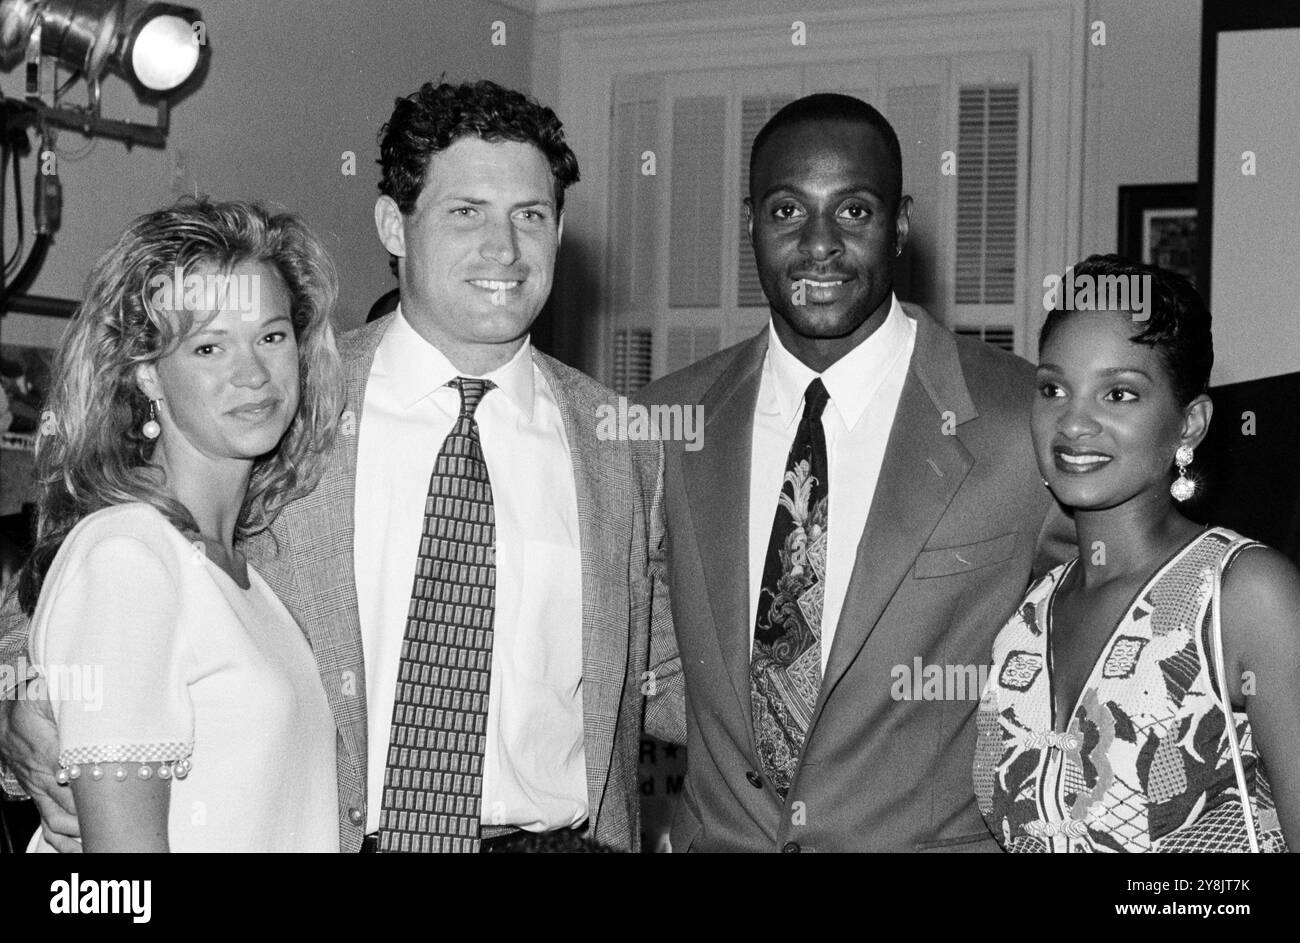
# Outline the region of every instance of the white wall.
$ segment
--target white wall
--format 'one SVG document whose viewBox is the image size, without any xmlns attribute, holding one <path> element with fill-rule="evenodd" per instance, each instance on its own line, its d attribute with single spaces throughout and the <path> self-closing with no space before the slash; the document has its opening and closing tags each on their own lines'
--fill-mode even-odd
<svg viewBox="0 0 1300 943">
<path fill-rule="evenodd" d="M 1211 281 L 1216 340 L 1215 384 L 1234 383 L 1297 372 L 1300 368 L 1300 321 L 1293 279 L 1300 241 L 1295 232 L 1300 216 L 1300 103 L 1295 92 L 1300 86 L 1300 29 L 1229 31 L 1219 34 L 1217 70 L 1214 189 L 1214 232 Z M 1241 158 L 1248 150 L 1254 157 L 1253 173 L 1242 173 L 1250 168 Z"/>
<path fill-rule="evenodd" d="M 1087 22 L 1105 22 L 1106 46 L 1088 45 L 1086 58 L 1085 145 L 1081 255 L 1116 251 L 1119 185 L 1196 182 L 1197 171 L 1202 3 L 1198 0 L 1088 0 Z"/>
<path fill-rule="evenodd" d="M 385 254 L 375 237 L 372 212 L 378 178 L 376 135 L 395 99 L 445 72 L 450 80 L 489 78 L 526 90 L 530 83 L 532 17 L 492 0 L 388 0 L 360 3 L 341 0 L 280 0 L 252 3 L 241 0 L 193 0 L 204 15 L 213 54 L 206 81 L 174 109 L 167 150 L 127 149 L 120 143 L 101 139 L 82 161 L 71 160 L 88 142 L 77 133 L 62 131 L 58 145 L 64 190 L 63 226 L 30 293 L 78 299 L 90 264 L 135 215 L 171 202 L 175 193 L 196 190 L 220 198 L 260 198 L 301 213 L 326 242 L 341 272 L 340 325 L 360 324 L 373 301 L 394 285 Z M 55 319 L 9 314 L 0 325 L 5 343 L 46 342 L 62 325 Z M 124 82 L 105 80 L 105 116 L 122 117 L 122 105 L 148 120 L 152 113 L 139 110 Z M 7 96 L 23 94 L 21 65 L 0 78 Z M 343 151 L 356 152 L 356 176 L 341 174 Z M 492 23 L 505 22 L 505 46 L 492 45 Z M 24 162 L 25 197 L 30 215 L 32 160 Z"/>
</svg>

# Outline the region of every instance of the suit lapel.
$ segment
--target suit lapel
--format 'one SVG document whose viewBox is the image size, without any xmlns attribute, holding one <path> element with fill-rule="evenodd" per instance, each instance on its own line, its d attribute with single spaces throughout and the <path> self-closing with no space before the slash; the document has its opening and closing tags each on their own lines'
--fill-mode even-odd
<svg viewBox="0 0 1300 943">
<path fill-rule="evenodd" d="M 917 335 L 907 378 L 900 397 L 868 519 L 861 538 L 812 721 L 814 726 L 827 698 L 863 646 L 971 468 L 973 459 L 954 433 L 954 427 L 977 415 L 964 381 L 954 339 L 919 309 L 905 304 L 905 311 L 917 321 Z"/>
<path fill-rule="evenodd" d="M 628 611 L 627 599 L 618 597 L 616 584 L 602 577 L 610 561 L 626 557 L 627 535 L 616 532 L 610 522 L 629 522 L 628 496 L 615 488 L 616 473 L 608 467 L 608 458 L 617 451 L 596 438 L 595 427 L 598 405 L 562 374 L 550 358 L 534 349 L 534 361 L 554 391 L 563 421 L 575 480 L 580 538 L 582 598 L 584 748 L 590 815 L 595 818 L 601 806 L 608 776 L 627 668 L 629 642 L 627 618 L 616 615 Z"/>
<path fill-rule="evenodd" d="M 723 661 L 737 697 L 752 746 L 753 728 L 750 687 L 751 623 L 749 592 L 749 502 L 753 420 L 768 338 L 765 331 L 739 350 L 735 359 L 701 399 L 705 421 L 705 444 L 698 451 L 682 451 L 682 470 L 696 539 L 704 571 L 708 600 Z"/>
<path fill-rule="evenodd" d="M 302 586 L 302 628 L 311 643 L 326 692 L 344 744 L 359 772 L 364 773 L 367 745 L 363 652 L 354 571 L 354 524 L 357 454 L 366 385 L 376 349 L 394 314 L 349 334 L 341 342 L 345 384 L 345 407 L 331 452 L 331 460 L 322 481 L 306 501 L 301 519 L 294 521 L 292 539 L 301 547 L 306 541 L 317 545 L 319 552 L 295 552 L 295 564 L 301 569 L 293 577 Z"/>
</svg>

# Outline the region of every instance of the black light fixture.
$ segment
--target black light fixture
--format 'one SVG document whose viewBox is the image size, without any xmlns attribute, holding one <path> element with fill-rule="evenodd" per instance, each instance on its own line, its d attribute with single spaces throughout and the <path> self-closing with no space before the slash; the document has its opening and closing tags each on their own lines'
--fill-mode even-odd
<svg viewBox="0 0 1300 943">
<path fill-rule="evenodd" d="M 19 303 L 13 293 L 24 291 L 40 267 L 51 236 L 60 224 L 61 190 L 58 173 L 43 166 L 44 156 L 53 152 L 55 128 L 68 128 L 90 137 L 108 137 L 133 145 L 165 148 L 171 100 L 180 95 L 202 73 L 208 51 L 206 27 L 197 8 L 147 0 L 0 0 L 0 67 L 7 69 L 26 62 L 25 98 L 0 98 L 0 220 L 4 215 L 4 181 L 7 164 L 12 157 L 17 188 L 19 158 L 30 151 L 28 129 L 36 128 L 41 148 L 33 207 L 35 238 L 26 260 L 12 277 L 20 255 L 0 274 L 0 314 Z M 117 74 L 131 85 L 139 99 L 157 109 L 154 125 L 105 118 L 101 114 L 101 82 L 107 74 Z M 86 87 L 85 104 L 67 102 L 67 94 L 81 81 Z M 22 247 L 21 193 L 15 193 L 19 214 L 19 251 Z M 0 265 L 5 259 L 0 231 Z"/>
<path fill-rule="evenodd" d="M 206 29 L 198 10 L 191 7 L 143 0 L 0 0 L 0 64 L 8 67 L 25 58 L 27 66 L 26 102 L 45 122 L 94 135 L 120 139 L 129 144 L 163 147 L 168 129 L 169 101 L 199 73 L 207 52 Z M 106 73 L 117 74 L 131 84 L 140 99 L 155 104 L 158 118 L 153 126 L 105 119 L 100 114 L 100 82 Z M 84 106 L 66 106 L 62 98 L 78 78 L 85 80 L 89 102 Z M 57 86 L 56 71 L 60 66 L 72 72 L 70 80 Z"/>
<path fill-rule="evenodd" d="M 184 85 L 197 73 L 206 44 L 202 20 L 197 10 L 168 3 L 128 2 L 125 7 L 120 39 L 112 55 L 111 67 L 129 81 L 143 95 L 170 93 Z"/>
</svg>

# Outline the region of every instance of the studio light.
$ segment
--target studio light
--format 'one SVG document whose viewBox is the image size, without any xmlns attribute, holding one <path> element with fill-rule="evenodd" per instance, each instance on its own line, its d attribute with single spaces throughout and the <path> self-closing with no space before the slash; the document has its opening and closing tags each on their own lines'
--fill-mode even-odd
<svg viewBox="0 0 1300 943">
<path fill-rule="evenodd" d="M 18 190 L 18 161 L 33 149 L 27 135 L 34 129 L 40 145 L 33 203 L 34 236 L 31 251 L 13 276 L 15 261 L 0 268 L 0 315 L 34 278 L 54 232 L 59 228 L 62 202 L 60 177 L 50 162 L 58 128 L 70 129 L 91 138 L 108 137 L 133 145 L 165 148 L 172 100 L 184 94 L 202 73 L 208 51 L 206 27 L 197 8 L 144 0 L 0 0 L 0 67 L 8 69 L 23 61 L 26 68 L 25 97 L 0 97 L 0 221 L 5 216 L 5 174 L 11 159 Z M 157 119 L 153 125 L 105 118 L 101 114 L 101 83 L 110 75 L 118 75 L 132 86 L 141 103 L 153 105 Z M 22 250 L 21 193 L 16 192 L 19 246 Z M 73 100 L 71 93 L 84 82 L 84 94 Z M 5 259 L 0 228 L 0 260 Z"/>
<path fill-rule="evenodd" d="M 24 59 L 27 67 L 26 102 L 50 124 L 154 147 L 165 146 L 169 99 L 175 97 L 199 73 L 207 51 L 206 28 L 197 8 L 143 0 L 0 0 L 0 64 L 9 67 Z M 100 115 L 100 82 L 109 73 L 121 76 L 132 86 L 141 100 L 155 104 L 159 118 L 154 127 L 104 119 Z M 78 78 L 87 86 L 86 106 L 64 106 L 65 94 Z M 55 74 L 60 67 L 73 75 L 60 85 Z"/>
<path fill-rule="evenodd" d="M 120 11 L 117 3 L 97 3 L 78 0 L 14 0 L 0 3 L 0 20 L 7 21 L 0 34 L 7 38 L 13 33 L 21 40 L 28 41 L 32 37 L 39 37 L 40 54 L 54 58 L 82 73 L 89 79 L 98 79 L 113 50 L 113 42 L 117 33 Z M 7 24 L 11 18 L 17 25 L 12 28 Z"/>
<path fill-rule="evenodd" d="M 120 44 L 114 56 L 113 68 L 138 87 L 153 93 L 169 92 L 185 84 L 199 68 L 202 43 L 196 41 L 195 24 L 202 24 L 198 10 L 166 3 L 127 3 Z"/>
</svg>

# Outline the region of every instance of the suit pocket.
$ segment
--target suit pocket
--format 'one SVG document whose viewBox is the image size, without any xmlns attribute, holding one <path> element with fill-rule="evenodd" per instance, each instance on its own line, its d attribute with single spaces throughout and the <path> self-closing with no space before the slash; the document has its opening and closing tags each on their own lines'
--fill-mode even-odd
<svg viewBox="0 0 1300 943">
<path fill-rule="evenodd" d="M 1003 562 L 1014 556 L 1018 538 L 1017 533 L 1010 533 L 999 537 L 960 546 L 925 550 L 918 555 L 913 573 L 915 578 L 921 579 L 939 577 L 962 573 Z"/>
</svg>

